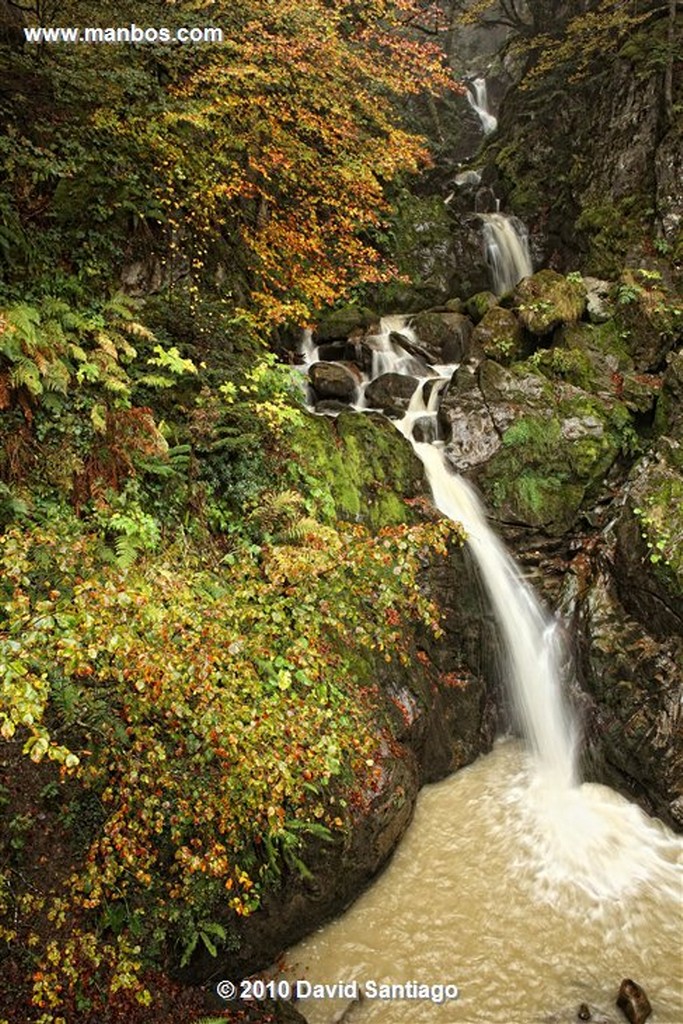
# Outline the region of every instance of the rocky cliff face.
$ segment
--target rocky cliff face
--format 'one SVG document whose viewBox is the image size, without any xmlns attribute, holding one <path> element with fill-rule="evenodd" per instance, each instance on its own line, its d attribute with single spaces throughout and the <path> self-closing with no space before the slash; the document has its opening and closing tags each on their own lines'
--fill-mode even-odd
<svg viewBox="0 0 683 1024">
<path fill-rule="evenodd" d="M 510 210 L 526 220 L 532 232 L 540 265 L 567 271 L 579 266 L 586 272 L 610 276 L 627 264 L 640 265 L 659 249 L 683 261 L 681 226 L 683 199 L 680 190 L 681 133 L 680 118 L 672 119 L 664 103 L 667 18 L 654 19 L 630 37 L 616 58 L 605 60 L 580 81 L 571 81 L 571 69 L 563 65 L 528 89 L 510 89 L 501 107 L 498 134 L 487 153 L 488 175 Z M 676 102 L 680 102 L 680 75 L 676 80 Z"/>
</svg>

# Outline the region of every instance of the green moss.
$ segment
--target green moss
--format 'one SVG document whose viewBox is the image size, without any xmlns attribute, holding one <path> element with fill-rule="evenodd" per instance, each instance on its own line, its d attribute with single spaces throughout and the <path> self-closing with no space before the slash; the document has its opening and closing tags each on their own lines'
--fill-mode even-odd
<svg viewBox="0 0 683 1024">
<path fill-rule="evenodd" d="M 312 511 L 327 522 L 339 518 L 363 523 L 373 529 L 416 521 L 416 516 L 404 499 L 416 496 L 424 491 L 422 467 L 409 445 L 384 417 L 344 412 L 335 420 L 308 415 L 289 440 L 298 457 L 288 468 L 289 479 L 311 500 Z"/>
<path fill-rule="evenodd" d="M 562 348 L 553 348 L 549 349 L 539 349 L 531 358 L 533 365 L 548 378 L 565 381 L 579 388 L 586 390 L 594 388 L 597 382 L 597 376 L 591 360 L 586 353 L 577 349 L 569 350 Z"/>
<path fill-rule="evenodd" d="M 527 139 L 520 135 L 498 151 L 495 162 L 505 181 L 508 189 L 507 203 L 521 217 L 535 217 L 544 204 L 545 198 L 542 183 L 537 174 Z"/>
<path fill-rule="evenodd" d="M 584 310 L 586 302 L 586 294 L 582 283 L 565 277 L 550 269 L 545 269 L 523 280 L 515 290 L 514 296 L 515 308 L 521 323 L 533 333 L 539 335 L 547 334 L 560 324 L 578 321 Z"/>
<path fill-rule="evenodd" d="M 489 310 L 498 305 L 498 299 L 491 291 L 485 291 L 477 293 L 469 298 L 465 304 L 465 311 L 475 323 L 479 323 Z"/>
<path fill-rule="evenodd" d="M 577 390 L 564 389 L 555 396 L 554 415 L 530 414 L 516 419 L 503 434 L 501 448 L 483 470 L 479 482 L 501 517 L 542 528 L 552 534 L 561 534 L 572 526 L 585 499 L 598 493 L 603 486 L 605 475 L 621 451 L 630 445 L 631 419 L 628 409 L 620 402 L 609 402 Z"/>
<path fill-rule="evenodd" d="M 651 202 L 646 193 L 631 195 L 607 202 L 586 203 L 576 221 L 576 228 L 588 235 L 589 254 L 585 271 L 600 277 L 613 278 L 619 275 L 630 252 L 641 245 L 649 230 L 649 219 L 652 213 Z"/>
<path fill-rule="evenodd" d="M 544 453 L 556 445 L 560 437 L 560 424 L 558 420 L 529 416 L 525 416 L 515 421 L 507 430 L 503 436 L 503 445 L 508 447 L 521 448 L 537 454 Z"/>
</svg>

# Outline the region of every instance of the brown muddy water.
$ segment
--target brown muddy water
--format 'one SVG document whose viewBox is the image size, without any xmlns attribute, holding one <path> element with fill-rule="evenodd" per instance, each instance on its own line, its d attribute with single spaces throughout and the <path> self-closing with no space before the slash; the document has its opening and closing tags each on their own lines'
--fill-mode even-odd
<svg viewBox="0 0 683 1024">
<path fill-rule="evenodd" d="M 451 778 L 422 790 L 412 825 L 384 874 L 343 916 L 289 951 L 285 978 L 300 982 L 298 1006 L 311 1024 L 371 1024 L 534 1024 L 576 1021 L 580 1003 L 590 1004 L 596 1020 L 625 1021 L 615 1002 L 621 980 L 629 976 L 645 988 L 653 1007 L 651 1024 L 683 1024 L 683 898 L 680 839 L 610 789 L 591 783 L 559 791 L 516 741 L 499 741 L 493 752 Z M 340 986 L 319 998 L 312 998 L 313 985 Z"/>
</svg>

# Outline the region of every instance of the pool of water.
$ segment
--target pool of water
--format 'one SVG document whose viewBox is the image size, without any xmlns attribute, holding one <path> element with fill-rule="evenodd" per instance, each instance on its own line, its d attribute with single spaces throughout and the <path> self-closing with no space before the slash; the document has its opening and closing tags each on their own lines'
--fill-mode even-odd
<svg viewBox="0 0 683 1024">
<path fill-rule="evenodd" d="M 526 1024 L 576 1021 L 579 1004 L 586 1003 L 613 1022 L 626 1020 L 614 1006 L 621 979 L 631 977 L 645 989 L 653 1006 L 652 1024 L 683 1024 L 683 887 L 680 838 L 607 787 L 589 784 L 562 791 L 539 775 L 520 743 L 504 740 L 487 756 L 445 781 L 422 790 L 412 825 L 383 875 L 344 915 L 288 952 L 284 977 L 313 985 L 348 986 L 319 998 L 302 998 L 296 1003 L 311 1024 L 355 1024 L 417 1022 L 427 1024 Z M 303 996 L 314 989 L 301 985 Z"/>
</svg>

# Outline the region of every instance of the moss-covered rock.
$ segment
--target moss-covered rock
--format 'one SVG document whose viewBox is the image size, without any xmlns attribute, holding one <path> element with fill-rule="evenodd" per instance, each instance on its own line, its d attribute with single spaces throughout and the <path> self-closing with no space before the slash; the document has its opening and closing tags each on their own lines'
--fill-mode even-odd
<svg viewBox="0 0 683 1024">
<path fill-rule="evenodd" d="M 377 320 L 377 315 L 371 310 L 365 307 L 348 305 L 325 314 L 316 326 L 314 334 L 317 344 L 347 339 L 355 330 L 367 328 Z"/>
<path fill-rule="evenodd" d="M 426 354 L 429 362 L 433 364 L 446 364 L 460 362 L 467 354 L 473 327 L 471 320 L 465 315 L 459 312 L 422 312 L 411 318 L 410 325 L 416 334 L 421 348 Z"/>
<path fill-rule="evenodd" d="M 677 633 L 683 637 L 683 473 L 670 459 L 668 447 L 661 446 L 654 459 L 648 458 L 634 468 L 618 522 L 616 572 L 622 601 L 657 637 Z"/>
<path fill-rule="evenodd" d="M 454 296 L 463 296 L 487 285 L 487 273 L 482 254 L 480 235 L 473 225 L 454 217 L 441 195 L 417 196 L 404 191 L 397 199 L 395 212 L 388 229 L 388 245 L 392 258 L 404 279 L 381 285 L 371 291 L 371 303 L 383 312 L 416 312 L 444 303 Z"/>
<path fill-rule="evenodd" d="M 554 536 L 566 533 L 575 523 L 584 503 L 597 497 L 603 487 L 605 476 L 632 436 L 631 415 L 625 404 L 611 396 L 595 395 L 557 379 L 550 379 L 537 369 L 533 358 L 507 369 L 491 360 L 484 360 L 473 374 L 467 367 L 457 371 L 443 399 L 439 420 L 447 440 L 446 451 L 456 468 L 473 476 L 500 521 L 541 530 Z"/>
<path fill-rule="evenodd" d="M 592 393 L 622 401 L 629 409 L 641 413 L 651 412 L 656 400 L 661 382 L 658 376 L 636 372 L 634 361 L 628 350 L 627 334 L 614 319 L 600 324 L 579 323 L 562 326 L 554 335 L 552 349 L 540 349 L 534 354 L 533 362 L 546 376 L 567 382 Z"/>
<path fill-rule="evenodd" d="M 465 301 L 465 311 L 475 324 L 478 324 L 489 310 L 498 305 L 498 298 L 492 291 L 485 290 L 472 295 Z"/>
<path fill-rule="evenodd" d="M 427 489 L 421 464 L 409 444 L 382 415 L 343 412 L 334 420 L 308 414 L 292 439 L 292 446 L 301 454 L 289 470 L 293 481 L 301 490 L 317 500 L 323 514 L 362 523 L 373 529 L 415 521 L 417 516 L 407 501 L 425 494 Z"/>
<path fill-rule="evenodd" d="M 683 341 L 683 301 L 663 284 L 661 272 L 656 269 L 640 268 L 634 271 L 625 271 L 616 290 L 617 299 L 615 321 L 624 338 L 626 347 L 633 360 L 636 371 L 643 372 L 662 370 L 666 355 Z"/>
<path fill-rule="evenodd" d="M 541 336 L 547 335 L 562 323 L 570 323 L 580 319 L 586 306 L 586 291 L 581 281 L 567 278 L 549 269 L 545 269 L 520 282 L 513 295 L 514 306 L 520 321 L 531 333 Z"/>
<path fill-rule="evenodd" d="M 474 331 L 472 337 L 472 344 L 475 349 L 481 349 L 485 356 L 503 365 L 508 365 L 524 356 L 524 336 L 519 322 L 513 311 L 496 306 L 488 310 Z"/>
</svg>

